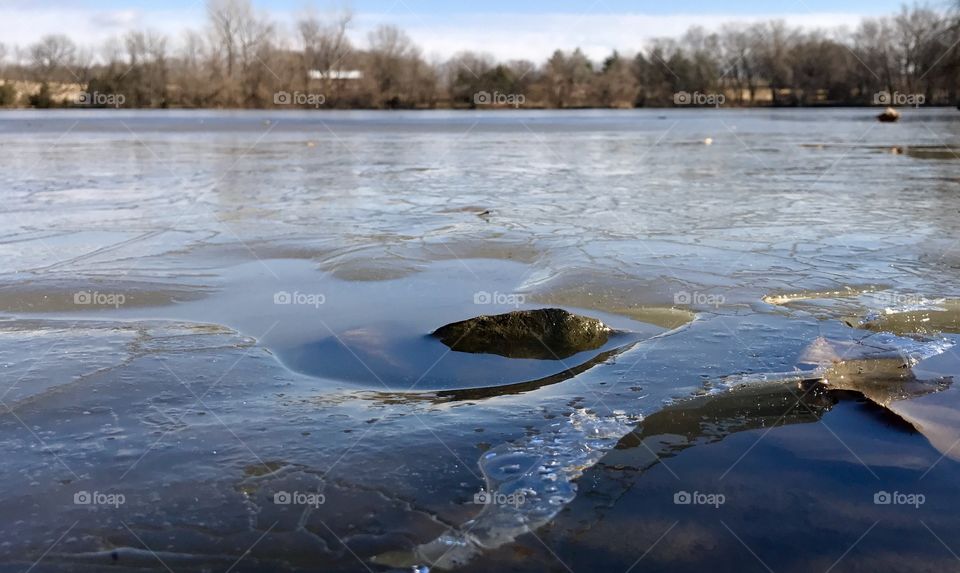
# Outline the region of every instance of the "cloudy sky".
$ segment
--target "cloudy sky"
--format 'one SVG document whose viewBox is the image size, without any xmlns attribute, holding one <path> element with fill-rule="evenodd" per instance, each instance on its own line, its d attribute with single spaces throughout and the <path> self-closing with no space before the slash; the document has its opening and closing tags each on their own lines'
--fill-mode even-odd
<svg viewBox="0 0 960 573">
<path fill-rule="evenodd" d="M 632 0 L 485 0 L 481 2 L 459 2 L 452 0 L 354 0 L 348 3 L 355 15 L 352 37 L 362 44 L 367 32 L 381 22 L 402 26 L 424 50 L 426 55 L 446 56 L 467 49 L 489 53 L 500 59 L 526 58 L 537 61 L 545 59 L 555 48 L 583 48 L 593 59 L 600 59 L 614 49 L 629 53 L 643 46 L 644 41 L 657 36 L 676 36 L 695 23 L 711 29 L 723 22 L 778 18 L 797 25 L 831 27 L 856 24 L 862 17 L 889 14 L 899 10 L 900 0 Z M 202 28 L 205 17 L 205 0 L 0 0 L 0 42 L 25 45 L 48 33 L 65 33 L 80 43 L 93 45 L 131 29 L 155 29 L 175 36 L 185 28 Z M 257 8 L 270 13 L 283 30 L 290 30 L 295 15 L 312 5 L 321 13 L 345 3 L 327 0 L 253 0 Z"/>
</svg>

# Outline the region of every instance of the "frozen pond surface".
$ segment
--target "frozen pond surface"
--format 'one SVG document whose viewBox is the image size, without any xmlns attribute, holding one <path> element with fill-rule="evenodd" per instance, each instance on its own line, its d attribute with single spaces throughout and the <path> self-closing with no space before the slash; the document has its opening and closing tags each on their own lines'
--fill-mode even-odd
<svg viewBox="0 0 960 573">
<path fill-rule="evenodd" d="M 878 125 L 873 110 L 692 111 L 454 113 L 0 112 L 0 406 L 0 571 L 364 571 L 408 570 L 415 565 L 475 571 L 612 570 L 642 569 L 807 570 L 940 570 L 955 566 L 960 440 L 957 341 L 960 288 L 960 115 L 954 110 L 908 110 L 901 124 Z M 428 334 L 444 324 L 480 315 L 549 306 L 595 317 L 623 333 L 599 348 L 552 361 L 454 352 Z M 926 496 L 918 507 L 873 502 L 884 491 Z M 674 503 L 674 495 L 697 492 L 723 504 Z M 799 549 L 805 535 L 824 563 Z"/>
</svg>

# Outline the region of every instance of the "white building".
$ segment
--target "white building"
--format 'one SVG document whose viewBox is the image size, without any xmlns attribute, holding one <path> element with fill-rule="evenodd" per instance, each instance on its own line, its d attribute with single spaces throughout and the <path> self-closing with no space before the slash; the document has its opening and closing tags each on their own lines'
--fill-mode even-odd
<svg viewBox="0 0 960 573">
<path fill-rule="evenodd" d="M 313 80 L 335 79 L 338 80 L 358 80 L 363 78 L 363 72 L 359 70 L 331 70 L 327 71 L 315 70 L 310 70 L 308 73 L 309 78 Z"/>
</svg>

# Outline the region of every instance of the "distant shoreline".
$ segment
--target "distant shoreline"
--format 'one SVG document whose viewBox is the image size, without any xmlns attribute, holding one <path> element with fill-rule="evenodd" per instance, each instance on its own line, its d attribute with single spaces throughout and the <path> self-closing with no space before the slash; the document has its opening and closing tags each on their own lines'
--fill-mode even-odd
<svg viewBox="0 0 960 573">
<path fill-rule="evenodd" d="M 28 106 L 12 107 L 0 107 L 0 112 L 42 111 L 46 112 L 79 111 L 211 111 L 238 112 L 248 111 L 295 112 L 354 112 L 358 111 L 391 113 L 396 112 L 424 112 L 441 111 L 462 112 L 507 113 L 530 111 L 572 112 L 581 111 L 598 111 L 625 112 L 649 110 L 654 111 L 683 111 L 787 110 L 868 109 L 880 111 L 889 107 L 901 110 L 960 110 L 960 105 L 956 106 L 946 104 L 915 106 L 859 105 L 858 104 L 829 104 L 784 106 L 761 105 L 726 105 L 718 107 L 702 106 L 653 106 L 625 108 L 621 107 L 543 107 L 527 106 L 516 108 L 511 106 L 499 107 L 422 107 L 398 108 L 357 107 L 353 108 L 341 107 L 214 107 L 156 107 L 148 106 L 140 107 L 128 106 L 114 107 L 100 106 L 96 107 L 85 106 L 33 107 Z"/>
</svg>

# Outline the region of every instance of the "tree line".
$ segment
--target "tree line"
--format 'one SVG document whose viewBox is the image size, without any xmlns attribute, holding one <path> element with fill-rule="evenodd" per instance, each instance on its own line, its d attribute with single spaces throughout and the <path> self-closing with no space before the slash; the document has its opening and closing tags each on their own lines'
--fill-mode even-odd
<svg viewBox="0 0 960 573">
<path fill-rule="evenodd" d="M 349 34 L 353 20 L 349 11 L 321 15 L 307 11 L 296 19 L 293 33 L 283 29 L 266 14 L 256 11 L 248 0 L 208 0 L 206 28 L 186 31 L 175 40 L 153 31 L 134 31 L 95 48 L 79 46 L 65 35 L 50 35 L 27 47 L 0 47 L 0 106 L 48 107 L 89 105 L 158 108 L 264 108 L 285 106 L 376 109 L 507 106 L 535 108 L 624 108 L 687 105 L 780 106 L 907 104 L 957 105 L 960 86 L 960 17 L 920 6 L 905 7 L 892 16 L 863 19 L 855 29 L 803 29 L 778 21 L 725 24 L 715 31 L 693 26 L 681 38 L 656 38 L 635 54 L 612 53 L 601 62 L 593 62 L 580 50 L 557 50 L 546 62 L 498 61 L 483 53 L 461 52 L 443 61 L 428 60 L 403 29 L 385 24 L 370 32 L 364 42 L 353 42 Z"/>
</svg>

